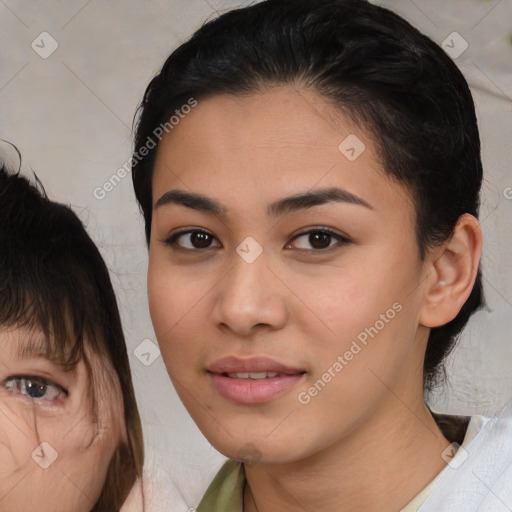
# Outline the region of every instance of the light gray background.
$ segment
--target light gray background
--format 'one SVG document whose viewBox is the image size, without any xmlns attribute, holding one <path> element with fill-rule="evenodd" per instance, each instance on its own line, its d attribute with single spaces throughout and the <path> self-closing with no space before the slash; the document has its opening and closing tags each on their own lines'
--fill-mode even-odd
<svg viewBox="0 0 512 512">
<path fill-rule="evenodd" d="M 210 0 L 181 0 L 155 1 L 57 0 L 41 1 L 0 0 L 0 137 L 16 144 L 23 153 L 23 170 L 35 169 L 51 198 L 71 204 L 85 223 L 108 263 L 120 303 L 138 401 L 143 420 L 147 454 L 147 472 L 160 496 L 181 494 L 184 508 L 196 505 L 207 483 L 224 459 L 202 437 L 175 394 L 160 356 L 146 367 L 133 352 L 144 339 L 155 341 L 148 312 L 145 287 L 147 254 L 143 239 L 142 221 L 134 200 L 130 175 L 100 201 L 92 193 L 130 158 L 132 119 L 146 85 L 171 51 L 205 21 L 225 10 L 249 2 Z M 470 45 L 456 60 L 471 85 L 477 107 L 483 145 L 485 177 L 481 218 L 485 237 L 483 264 L 488 308 L 474 316 L 448 366 L 449 381 L 431 400 L 438 410 L 454 413 L 493 415 L 504 409 L 512 396 L 510 379 L 512 315 L 511 271 L 512 183 L 512 0 L 481 0 L 433 1 L 391 0 L 382 3 L 406 18 L 440 44 L 455 31 Z M 51 41 L 40 33 L 47 31 L 59 46 L 48 58 L 43 58 L 30 46 L 34 40 L 39 53 L 50 50 Z M 453 45 L 461 45 L 463 40 L 455 39 Z"/>
</svg>

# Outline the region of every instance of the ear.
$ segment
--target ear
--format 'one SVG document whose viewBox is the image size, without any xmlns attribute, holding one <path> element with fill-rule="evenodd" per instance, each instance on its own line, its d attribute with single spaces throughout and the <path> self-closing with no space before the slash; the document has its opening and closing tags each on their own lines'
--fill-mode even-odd
<svg viewBox="0 0 512 512">
<path fill-rule="evenodd" d="M 477 219 L 469 214 L 463 214 L 458 221 L 453 236 L 440 247 L 434 249 L 427 257 L 430 261 L 427 269 L 428 273 L 425 300 L 420 315 L 419 321 L 421 325 L 432 328 L 442 326 L 455 318 L 471 293 L 476 277 L 481 256 L 483 239 L 481 227 Z"/>
</svg>

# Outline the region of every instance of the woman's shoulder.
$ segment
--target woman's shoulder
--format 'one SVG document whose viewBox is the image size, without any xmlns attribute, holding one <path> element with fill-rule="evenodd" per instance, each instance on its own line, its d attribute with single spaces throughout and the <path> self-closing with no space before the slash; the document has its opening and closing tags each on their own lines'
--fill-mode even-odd
<svg viewBox="0 0 512 512">
<path fill-rule="evenodd" d="M 443 452 L 443 457 L 447 463 L 446 468 L 417 512 L 459 512 L 463 502 L 465 512 L 508 512 L 512 509 L 512 417 L 496 417 L 474 416 L 469 419 L 464 439 L 461 444 L 454 442 L 450 450 Z"/>
<path fill-rule="evenodd" d="M 193 509 L 188 506 L 184 497 L 178 486 L 173 480 L 168 478 L 164 481 L 160 478 L 156 478 L 152 475 L 148 475 L 146 471 L 143 478 L 136 481 L 119 512 L 182 512 Z"/>
<path fill-rule="evenodd" d="M 245 472 L 242 463 L 229 459 L 224 464 L 211 483 L 197 508 L 197 512 L 242 512 L 243 508 L 243 494 L 245 483 Z"/>
<path fill-rule="evenodd" d="M 242 464 L 232 460 L 227 460 L 223 465 L 209 486 L 197 508 L 187 506 L 181 493 L 173 482 L 168 482 L 164 489 L 162 485 L 156 485 L 155 480 L 145 475 L 143 481 L 138 480 L 133 487 L 120 512 L 147 512 L 178 511 L 182 512 L 188 510 L 198 512 L 241 512 L 243 507 L 243 490 L 245 482 L 245 476 Z"/>
</svg>

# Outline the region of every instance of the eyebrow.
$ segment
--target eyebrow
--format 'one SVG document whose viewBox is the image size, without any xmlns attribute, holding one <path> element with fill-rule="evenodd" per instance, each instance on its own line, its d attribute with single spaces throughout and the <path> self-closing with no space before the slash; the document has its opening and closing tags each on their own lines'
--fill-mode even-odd
<svg viewBox="0 0 512 512">
<path fill-rule="evenodd" d="M 328 188 L 296 194 L 276 201 L 270 204 L 267 209 L 267 215 L 274 217 L 281 216 L 291 212 L 333 202 L 339 202 L 362 206 L 373 211 L 373 207 L 365 200 L 354 194 L 338 187 Z M 226 216 L 227 212 L 227 208 L 223 205 L 215 200 L 200 194 L 192 193 L 179 190 L 172 190 L 163 194 L 155 204 L 155 209 L 165 205 L 175 204 L 187 207 L 196 210 L 221 216 Z"/>
<path fill-rule="evenodd" d="M 64 371 L 66 373 L 77 365 L 74 363 L 64 363 L 61 359 L 51 352 L 47 342 L 41 334 L 28 337 L 17 344 L 15 351 L 15 357 L 19 360 L 43 359 L 53 364 L 57 368 Z"/>
</svg>

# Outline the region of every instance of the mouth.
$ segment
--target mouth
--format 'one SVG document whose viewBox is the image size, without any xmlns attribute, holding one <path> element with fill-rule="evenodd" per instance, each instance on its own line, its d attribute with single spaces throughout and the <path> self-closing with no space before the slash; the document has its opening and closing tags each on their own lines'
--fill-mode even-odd
<svg viewBox="0 0 512 512">
<path fill-rule="evenodd" d="M 247 379 L 258 380 L 270 378 L 273 378 L 284 375 L 276 372 L 268 372 L 262 371 L 264 372 L 247 372 L 229 373 L 221 374 L 234 379 Z"/>
<path fill-rule="evenodd" d="M 305 371 L 301 369 L 289 367 L 272 359 L 265 357 L 255 357 L 244 359 L 233 357 L 228 357 L 217 361 L 209 367 L 207 371 L 214 388 L 220 396 L 235 404 L 261 404 L 275 399 L 295 387 L 303 378 Z"/>
</svg>

